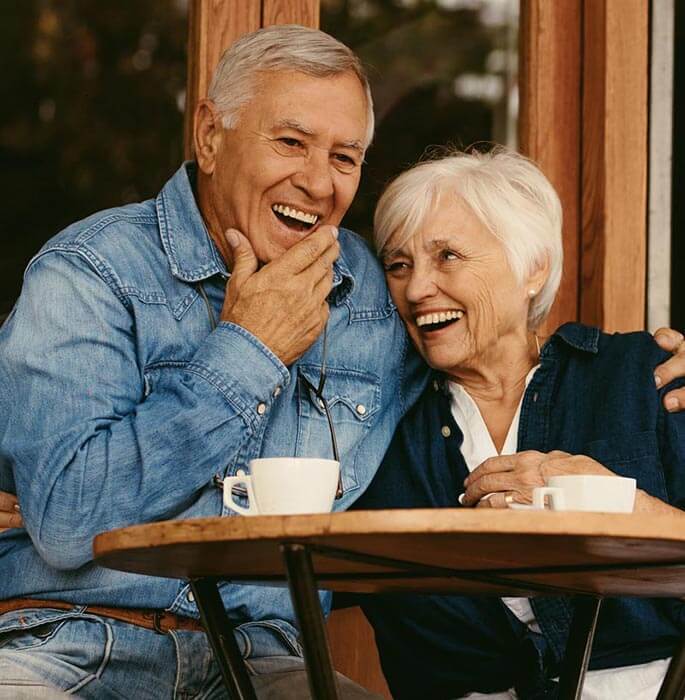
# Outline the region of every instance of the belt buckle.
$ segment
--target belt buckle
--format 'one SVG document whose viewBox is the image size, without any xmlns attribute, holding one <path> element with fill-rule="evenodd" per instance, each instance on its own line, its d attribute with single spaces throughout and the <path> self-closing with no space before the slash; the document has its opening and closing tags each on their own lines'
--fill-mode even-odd
<svg viewBox="0 0 685 700">
<path fill-rule="evenodd" d="M 163 611 L 155 610 L 152 616 L 152 620 L 154 631 L 159 634 L 164 635 L 168 634 L 169 630 L 162 629 L 162 622 L 164 618 L 166 613 Z"/>
</svg>

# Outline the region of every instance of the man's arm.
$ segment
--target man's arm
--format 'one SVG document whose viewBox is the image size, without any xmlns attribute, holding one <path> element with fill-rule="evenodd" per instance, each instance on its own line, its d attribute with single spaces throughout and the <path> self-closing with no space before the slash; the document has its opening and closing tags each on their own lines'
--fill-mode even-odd
<svg viewBox="0 0 685 700">
<path fill-rule="evenodd" d="M 287 364 L 304 352 L 318 336 L 329 314 L 325 299 L 331 287 L 332 264 L 339 254 L 336 231 L 326 226 L 259 272 L 248 240 L 239 234 L 234 240 L 234 267 L 219 325 L 185 367 L 164 366 L 148 394 L 138 359 L 133 318 L 96 271 L 78 255 L 48 254 L 37 260 L 27 272 L 23 293 L 2 345 L 0 370 L 7 379 L 0 407 L 13 417 L 0 446 L 14 467 L 17 490 L 24 504 L 26 526 L 43 557 L 55 567 L 72 568 L 89 561 L 92 536 L 105 529 L 171 517 L 183 511 L 230 461 L 267 416 L 275 387 L 289 383 Z M 25 524 L 15 509 L 16 497 L 0 492 L 0 529 Z M 233 322 L 229 315 L 235 311 L 246 319 L 243 326 Z M 268 406 L 265 415 L 256 410 L 261 402 Z"/>
<path fill-rule="evenodd" d="M 254 336 L 231 323 L 220 323 L 186 364 L 156 367 L 151 385 L 144 376 L 144 358 L 140 358 L 134 317 L 92 266 L 77 253 L 48 253 L 38 258 L 27 271 L 23 294 L 4 334 L 0 356 L 3 390 L 1 410 L 9 417 L 1 448 L 12 465 L 24 523 L 39 552 L 48 563 L 59 568 L 75 568 L 91 560 L 91 537 L 101 531 L 130 524 L 174 517 L 192 504 L 209 485 L 214 474 L 223 470 L 269 415 L 256 411 L 260 402 L 270 407 L 274 388 L 289 381 L 288 369 Z"/>
<path fill-rule="evenodd" d="M 663 350 L 673 353 L 673 357 L 658 367 L 655 371 L 655 379 L 657 387 L 665 386 L 675 379 L 685 377 L 685 345 L 683 335 L 677 331 L 669 328 L 659 328 L 654 335 L 655 340 Z M 685 407 L 685 387 L 668 392 L 663 399 L 664 407 L 670 412 L 682 411 Z"/>
</svg>

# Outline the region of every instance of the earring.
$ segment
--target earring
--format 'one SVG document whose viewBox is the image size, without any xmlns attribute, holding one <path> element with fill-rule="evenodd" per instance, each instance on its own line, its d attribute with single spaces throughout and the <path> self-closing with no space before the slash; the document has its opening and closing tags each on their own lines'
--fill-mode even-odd
<svg viewBox="0 0 685 700">
<path fill-rule="evenodd" d="M 527 292 L 529 298 L 532 299 L 536 296 L 537 292 L 536 290 L 531 288 L 531 289 L 528 290 L 528 294 Z"/>
</svg>

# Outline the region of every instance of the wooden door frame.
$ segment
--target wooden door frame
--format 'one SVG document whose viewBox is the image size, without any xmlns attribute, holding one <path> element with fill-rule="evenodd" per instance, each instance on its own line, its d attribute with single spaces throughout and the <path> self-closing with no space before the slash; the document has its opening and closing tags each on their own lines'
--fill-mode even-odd
<svg viewBox="0 0 685 700">
<path fill-rule="evenodd" d="M 567 320 L 577 320 L 612 331 L 644 329 L 646 300 L 648 77 L 649 2 L 644 0 L 521 0 L 521 97 L 520 140 L 522 151 L 538 162 L 558 190 L 564 210 L 564 274 L 559 294 L 545 327 L 548 332 Z"/>
</svg>

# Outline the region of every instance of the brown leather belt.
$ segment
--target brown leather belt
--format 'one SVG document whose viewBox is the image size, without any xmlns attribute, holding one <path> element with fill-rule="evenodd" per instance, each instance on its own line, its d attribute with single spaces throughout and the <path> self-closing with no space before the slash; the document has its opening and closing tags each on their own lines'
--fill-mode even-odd
<svg viewBox="0 0 685 700">
<path fill-rule="evenodd" d="M 86 606 L 83 612 L 113 619 L 155 631 L 160 634 L 165 634 L 172 630 L 205 632 L 200 621 L 193 618 L 185 617 L 161 610 L 147 609 L 114 608 L 99 606 Z M 78 609 L 80 606 L 61 601 L 38 600 L 25 598 L 17 598 L 8 600 L 0 601 L 0 615 L 5 613 L 23 609 L 44 608 L 72 611 Z"/>
</svg>

